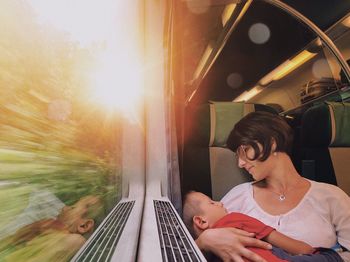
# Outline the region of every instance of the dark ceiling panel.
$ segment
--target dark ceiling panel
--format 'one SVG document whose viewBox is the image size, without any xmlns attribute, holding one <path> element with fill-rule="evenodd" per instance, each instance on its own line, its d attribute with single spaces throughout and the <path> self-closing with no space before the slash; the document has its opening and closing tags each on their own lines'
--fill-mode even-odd
<svg viewBox="0 0 350 262">
<path fill-rule="evenodd" d="M 338 21 L 348 13 L 350 9 L 350 0 L 284 0 L 282 1 L 297 10 L 301 13 L 308 18 L 320 28 L 323 30 L 327 29 Z"/>
<path fill-rule="evenodd" d="M 193 100 L 194 103 L 202 103 L 208 100 L 230 101 L 239 94 L 252 87 L 265 75 L 284 61 L 304 47 L 316 36 L 292 17 L 279 9 L 262 1 L 255 1 L 251 6 L 235 30 L 230 37 L 222 51 L 210 70 L 202 82 Z M 248 35 L 249 28 L 258 23 L 266 25 L 270 32 L 270 37 L 266 43 L 258 44 L 252 42 Z M 234 89 L 228 85 L 227 80 L 231 73 L 240 74 L 242 81 L 241 87 Z"/>
<path fill-rule="evenodd" d="M 254 1 L 238 26 L 232 34 L 226 44 L 219 56 L 206 76 L 200 84 L 190 103 L 193 104 L 199 104 L 204 103 L 209 100 L 228 101 L 232 100 L 245 90 L 252 87 L 265 75 L 277 66 L 306 46 L 315 36 L 311 31 L 307 29 L 294 18 L 277 8 L 263 1 Z M 322 29 L 325 30 L 338 21 L 348 13 L 350 9 L 350 1 L 338 0 L 285 0 L 283 1 L 293 7 L 306 16 Z M 266 25 L 269 29 L 271 34 L 269 39 L 266 43 L 260 44 L 255 44 L 248 38 L 248 31 L 251 26 L 257 23 L 261 23 Z M 227 80 L 228 76 L 233 73 L 240 75 L 242 80 L 241 86 L 234 89 L 228 85 Z"/>
</svg>

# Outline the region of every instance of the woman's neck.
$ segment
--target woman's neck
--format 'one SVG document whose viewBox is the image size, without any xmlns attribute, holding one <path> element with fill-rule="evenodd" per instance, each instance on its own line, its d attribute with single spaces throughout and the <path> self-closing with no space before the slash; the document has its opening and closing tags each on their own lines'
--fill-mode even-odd
<svg viewBox="0 0 350 262">
<path fill-rule="evenodd" d="M 274 168 L 271 172 L 269 176 L 265 180 L 265 186 L 280 192 L 285 192 L 290 189 L 298 185 L 303 178 L 299 175 L 294 166 L 290 158 L 287 154 L 283 153 L 279 153 L 276 157 L 276 163 Z"/>
</svg>

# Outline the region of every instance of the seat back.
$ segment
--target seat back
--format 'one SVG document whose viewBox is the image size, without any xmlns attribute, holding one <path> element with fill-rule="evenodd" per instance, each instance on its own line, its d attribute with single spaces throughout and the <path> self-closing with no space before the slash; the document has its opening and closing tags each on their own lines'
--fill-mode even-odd
<svg viewBox="0 0 350 262">
<path fill-rule="evenodd" d="M 350 109 L 350 103 L 334 102 L 328 102 L 309 108 L 304 114 L 302 119 L 301 136 L 303 148 L 302 152 L 303 170 L 303 176 L 317 181 L 329 183 L 337 185 L 350 195 Z"/>
<path fill-rule="evenodd" d="M 182 175 L 182 184 L 183 192 L 190 190 L 194 190 L 202 192 L 212 197 L 213 199 L 218 200 L 234 186 L 251 180 L 251 176 L 238 167 L 233 152 L 226 148 L 226 141 L 233 127 L 242 117 L 251 112 L 256 111 L 267 111 L 277 113 L 271 107 L 263 105 L 239 102 L 212 102 L 192 109 L 187 112 L 186 127 L 186 138 L 184 148 Z"/>
</svg>

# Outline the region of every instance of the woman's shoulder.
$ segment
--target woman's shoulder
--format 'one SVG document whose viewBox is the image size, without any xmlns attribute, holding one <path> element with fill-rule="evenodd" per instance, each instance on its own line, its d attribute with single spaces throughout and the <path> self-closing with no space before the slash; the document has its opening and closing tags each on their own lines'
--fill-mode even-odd
<svg viewBox="0 0 350 262">
<path fill-rule="evenodd" d="M 318 191 L 327 192 L 343 192 L 338 186 L 331 184 L 322 182 L 312 181 L 314 180 L 309 180 L 311 184 L 313 189 Z"/>
<path fill-rule="evenodd" d="M 321 182 L 317 182 L 312 180 L 309 180 L 311 184 L 311 190 L 310 195 L 313 196 L 317 197 L 318 199 L 327 198 L 340 198 L 338 197 L 345 198 L 343 197 L 347 198 L 349 197 L 342 189 L 335 185 Z"/>
</svg>

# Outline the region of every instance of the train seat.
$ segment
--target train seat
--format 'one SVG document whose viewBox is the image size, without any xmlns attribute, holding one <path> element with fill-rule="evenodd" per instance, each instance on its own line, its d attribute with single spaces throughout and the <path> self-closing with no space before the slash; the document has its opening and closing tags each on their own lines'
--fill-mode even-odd
<svg viewBox="0 0 350 262">
<path fill-rule="evenodd" d="M 303 176 L 317 181 L 329 183 L 337 185 L 350 195 L 350 177 L 349 173 L 350 167 L 350 103 L 338 102 L 328 102 L 311 107 L 304 114 L 302 120 L 301 132 L 302 148 L 302 164 L 308 168 L 303 168 Z"/>
<path fill-rule="evenodd" d="M 182 184 L 183 192 L 190 190 L 196 190 L 204 193 L 216 200 L 220 200 L 226 192 L 236 185 L 251 180 L 250 175 L 238 167 L 232 151 L 226 148 L 226 141 L 229 134 L 235 124 L 244 116 L 250 112 L 257 111 L 267 111 L 277 113 L 274 109 L 266 105 L 238 102 L 211 102 L 192 109 L 186 121 L 186 137 L 184 149 Z"/>
</svg>

